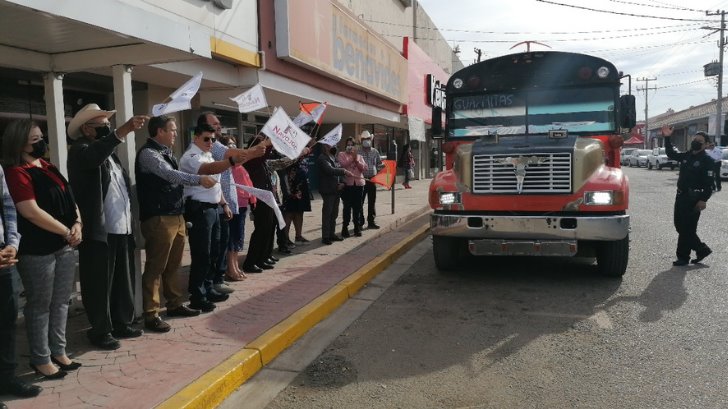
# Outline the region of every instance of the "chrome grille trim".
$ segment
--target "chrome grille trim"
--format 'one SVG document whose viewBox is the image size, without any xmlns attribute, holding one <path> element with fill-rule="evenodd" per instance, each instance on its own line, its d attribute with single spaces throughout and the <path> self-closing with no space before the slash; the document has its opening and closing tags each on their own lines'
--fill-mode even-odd
<svg viewBox="0 0 728 409">
<path fill-rule="evenodd" d="M 555 193 L 571 193 L 572 156 L 570 152 L 560 153 L 499 154 L 493 155 L 473 155 L 473 193 L 477 194 L 498 193 L 510 193 L 519 194 L 514 164 L 500 162 L 507 158 L 526 157 L 534 157 L 547 159 L 543 163 L 531 164 L 527 165 L 525 178 L 520 194 Z"/>
</svg>

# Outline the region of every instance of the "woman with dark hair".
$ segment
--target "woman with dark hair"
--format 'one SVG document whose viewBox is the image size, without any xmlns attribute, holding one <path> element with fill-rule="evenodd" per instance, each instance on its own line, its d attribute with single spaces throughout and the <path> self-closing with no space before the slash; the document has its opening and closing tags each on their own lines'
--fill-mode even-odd
<svg viewBox="0 0 728 409">
<path fill-rule="evenodd" d="M 48 149 L 41 131 L 36 123 L 30 120 L 21 120 L 11 123 L 6 129 L 3 136 L 2 164 L 6 167 L 6 176 L 9 190 L 17 208 L 18 218 L 18 230 L 22 237 L 18 254 L 17 268 L 25 289 L 27 302 L 24 309 L 25 320 L 30 348 L 30 366 L 46 379 L 58 379 L 64 377 L 68 371 L 78 369 L 82 364 L 70 360 L 66 353 L 66 324 L 70 297 L 73 286 L 77 259 L 72 249 L 80 244 L 82 237 L 82 225 L 79 212 L 70 186 L 65 178 L 54 165 L 43 159 Z"/>
<path fill-rule="evenodd" d="M 362 199 L 364 191 L 365 180 L 363 176 L 363 172 L 368 169 L 367 165 L 361 155 L 358 154 L 353 137 L 347 137 L 345 144 L 345 151 L 338 154 L 338 160 L 342 168 L 346 169 L 351 173 L 344 178 L 344 186 L 342 195 L 343 207 L 342 238 L 350 237 L 348 226 L 353 214 L 354 228 L 354 235 L 358 237 L 361 236 L 362 224 L 360 223 L 363 219 L 363 206 Z"/>
<path fill-rule="evenodd" d="M 410 144 L 405 144 L 403 147 L 402 153 L 398 161 L 398 166 L 404 170 L 404 181 L 403 185 L 405 189 L 411 189 L 409 182 L 414 176 L 414 172 L 415 164 L 414 157 L 412 153 Z"/>
</svg>

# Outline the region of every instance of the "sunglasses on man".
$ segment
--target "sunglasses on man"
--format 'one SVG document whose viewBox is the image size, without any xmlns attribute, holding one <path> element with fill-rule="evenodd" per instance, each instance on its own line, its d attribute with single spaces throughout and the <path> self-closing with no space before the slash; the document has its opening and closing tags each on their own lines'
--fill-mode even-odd
<svg viewBox="0 0 728 409">
<path fill-rule="evenodd" d="M 216 137 L 207 137 L 207 136 L 203 138 L 203 141 L 206 143 L 212 141 L 213 143 L 216 142 Z"/>
</svg>

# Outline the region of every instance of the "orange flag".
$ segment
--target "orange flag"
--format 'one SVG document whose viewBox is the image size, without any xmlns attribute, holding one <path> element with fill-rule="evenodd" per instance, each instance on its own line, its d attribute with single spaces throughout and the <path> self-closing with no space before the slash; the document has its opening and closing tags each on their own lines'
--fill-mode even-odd
<svg viewBox="0 0 728 409">
<path fill-rule="evenodd" d="M 371 178 L 372 182 L 383 186 L 390 190 L 395 181 L 396 173 L 396 160 L 383 160 L 384 168 L 378 172 L 375 176 Z"/>
</svg>

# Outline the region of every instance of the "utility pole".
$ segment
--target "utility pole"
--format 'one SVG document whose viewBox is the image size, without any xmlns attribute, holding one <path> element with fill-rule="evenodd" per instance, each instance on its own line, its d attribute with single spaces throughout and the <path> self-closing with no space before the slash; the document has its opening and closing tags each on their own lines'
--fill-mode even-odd
<svg viewBox="0 0 728 409">
<path fill-rule="evenodd" d="M 716 131 L 715 141 L 716 145 L 726 143 L 720 140 L 723 132 L 722 109 L 722 90 L 723 68 L 723 61 L 724 49 L 726 41 L 724 34 L 725 28 L 725 17 L 726 11 L 721 10 L 714 13 L 706 12 L 707 16 L 721 15 L 721 23 L 720 28 L 715 31 L 720 31 L 719 48 L 719 56 L 718 87 L 718 95 L 716 107 L 716 112 L 715 133 Z"/>
<path fill-rule="evenodd" d="M 649 133 L 648 120 L 649 116 L 648 115 L 648 93 L 649 89 L 656 90 L 658 89 L 655 87 L 649 88 L 649 81 L 655 81 L 657 78 L 648 78 L 644 77 L 642 78 L 637 78 L 636 81 L 640 81 L 645 82 L 645 86 L 642 88 L 637 88 L 638 92 L 639 91 L 645 90 L 645 108 L 644 110 L 645 114 L 644 137 L 643 147 L 646 149 L 648 148 Z"/>
</svg>

